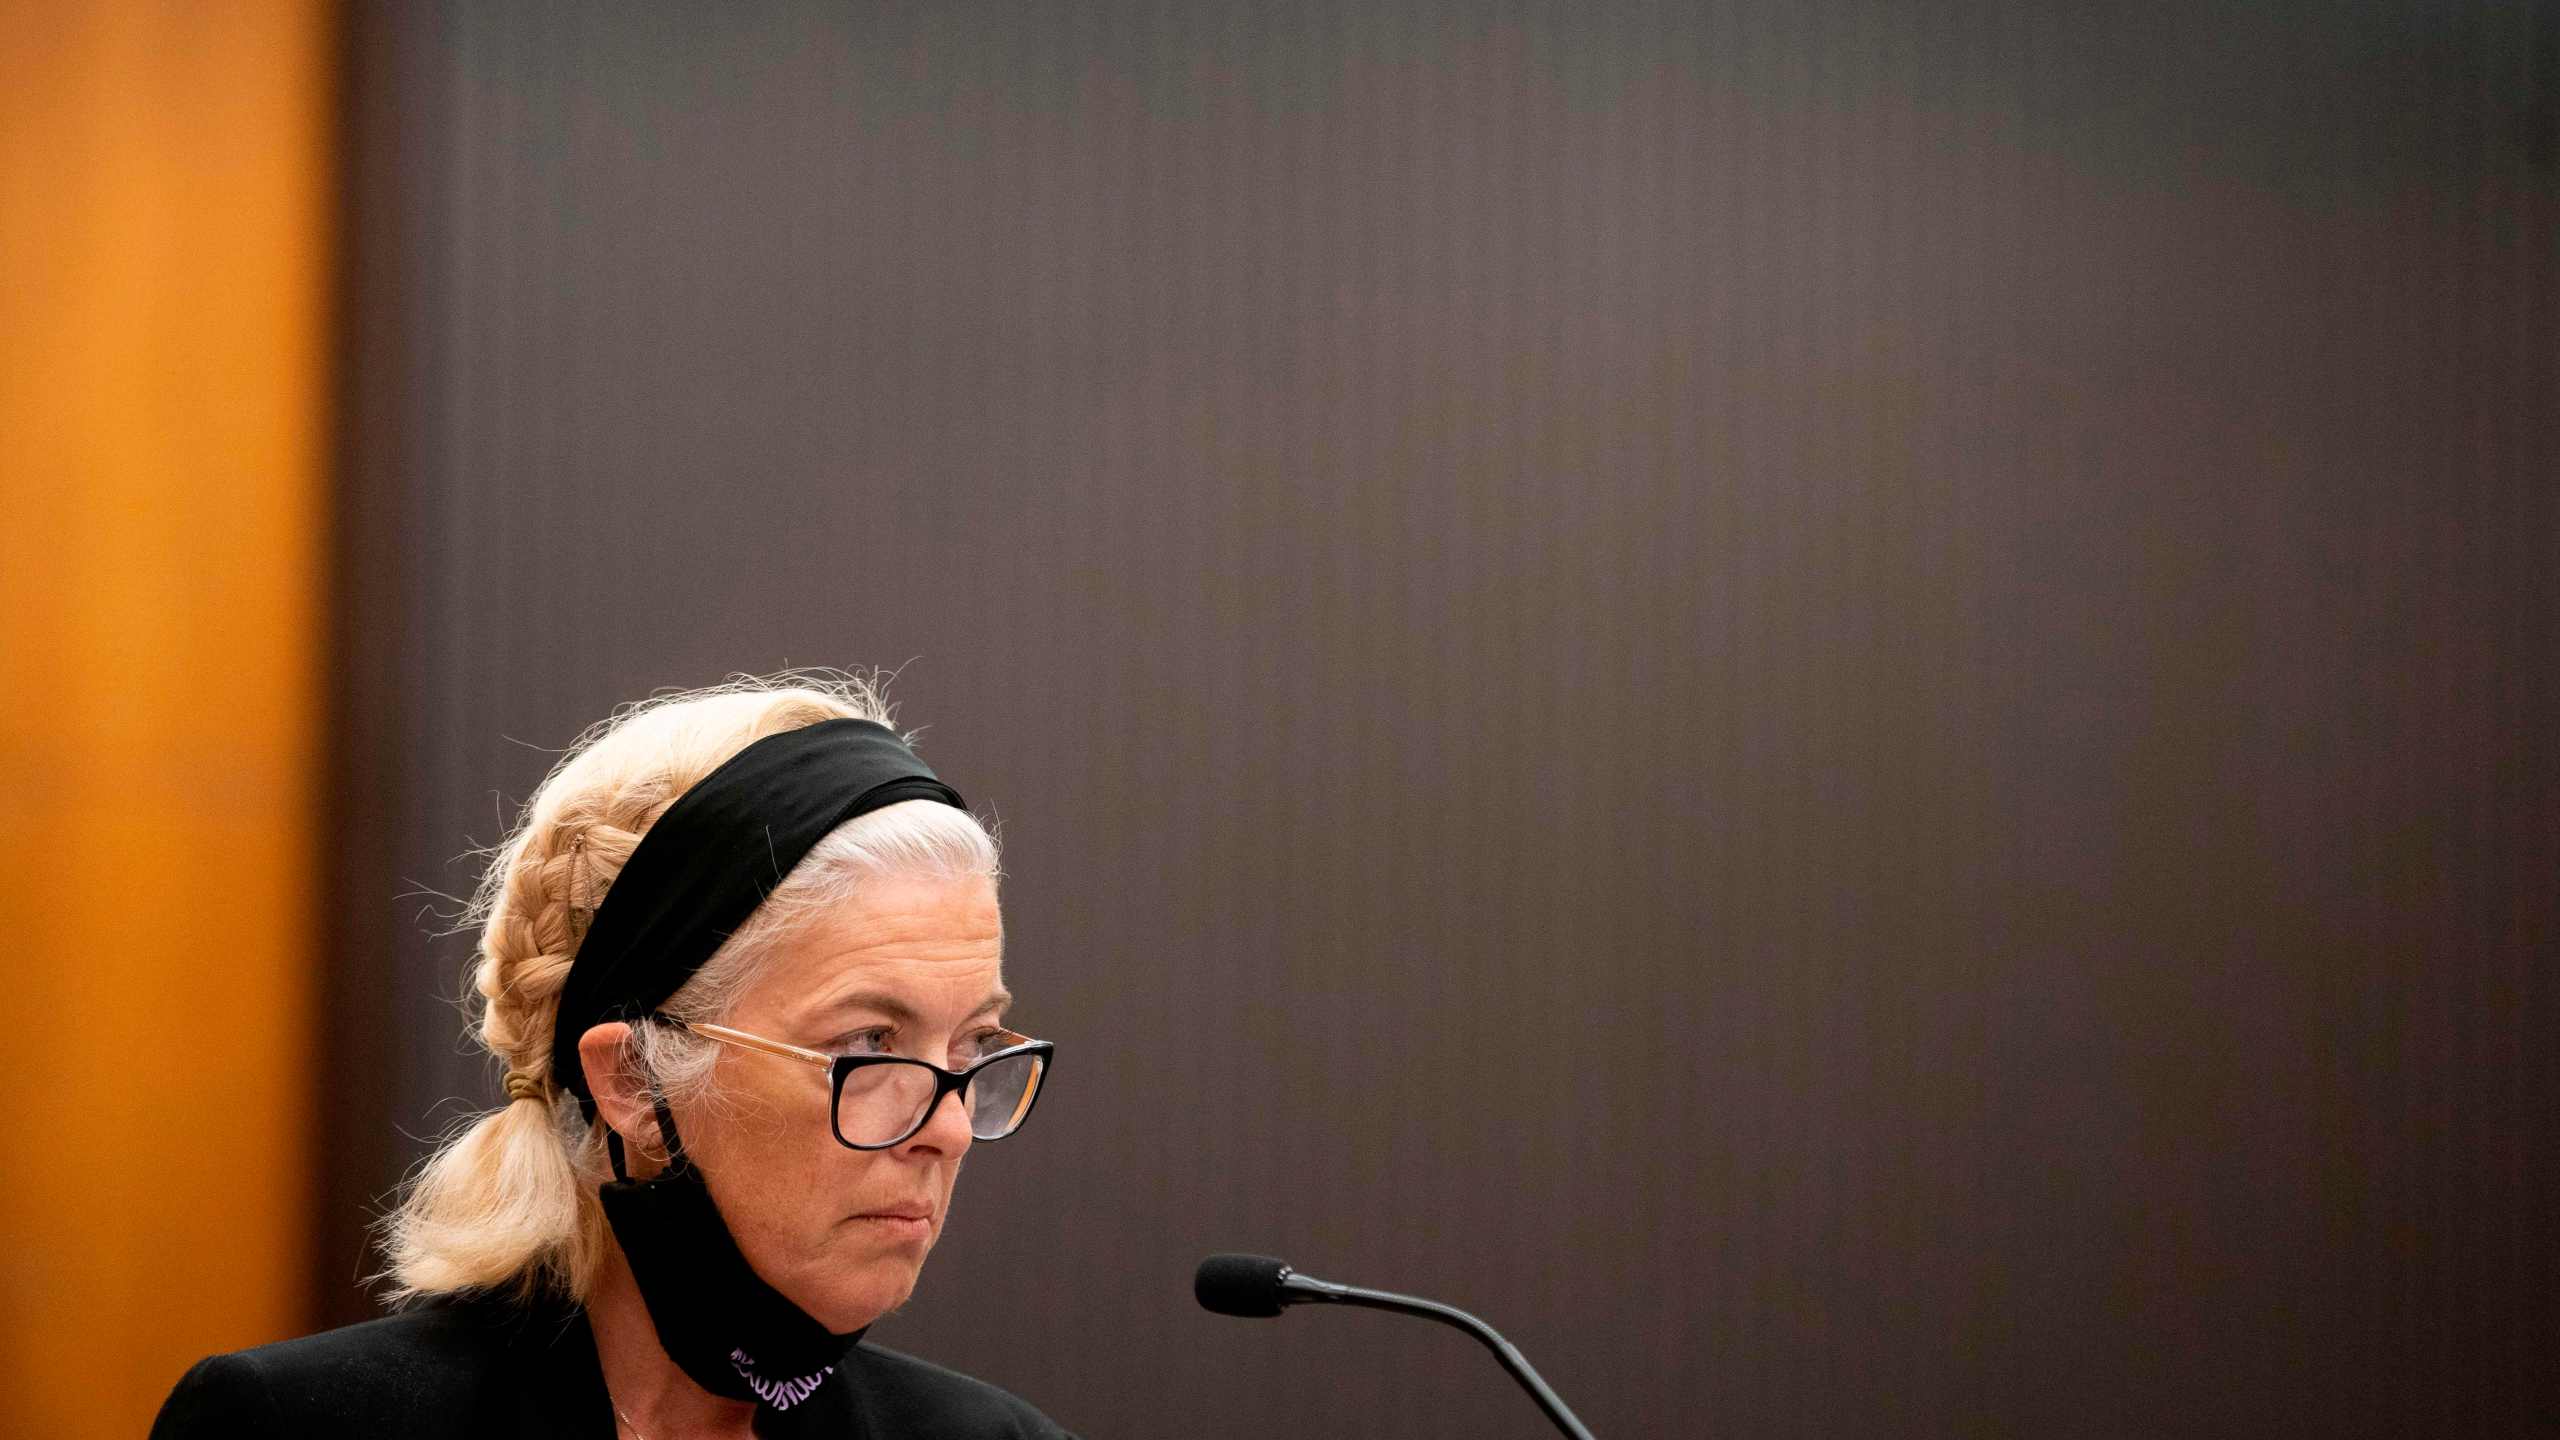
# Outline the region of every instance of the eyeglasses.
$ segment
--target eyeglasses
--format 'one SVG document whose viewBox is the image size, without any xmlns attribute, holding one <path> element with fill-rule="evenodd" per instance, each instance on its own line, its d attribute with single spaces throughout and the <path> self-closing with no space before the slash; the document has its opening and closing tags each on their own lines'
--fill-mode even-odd
<svg viewBox="0 0 2560 1440">
<path fill-rule="evenodd" d="M 1000 1140 L 1018 1130 L 1033 1108 L 1054 1053 L 1054 1045 L 1009 1031 L 996 1032 L 997 1047 L 957 1072 L 923 1060 L 893 1055 L 832 1055 L 713 1024 L 687 1022 L 659 1013 L 647 1019 L 724 1043 L 829 1069 L 831 1080 L 831 1127 L 837 1142 L 855 1150 L 885 1150 L 906 1142 L 924 1127 L 947 1093 L 959 1091 L 976 1141 Z"/>
</svg>

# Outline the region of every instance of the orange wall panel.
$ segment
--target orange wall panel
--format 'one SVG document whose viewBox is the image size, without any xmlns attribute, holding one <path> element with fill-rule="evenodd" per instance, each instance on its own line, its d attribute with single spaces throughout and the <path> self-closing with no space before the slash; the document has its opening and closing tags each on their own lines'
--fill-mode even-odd
<svg viewBox="0 0 2560 1440">
<path fill-rule="evenodd" d="M 321 5 L 168 3 L 0 4 L 0 584 L 0 932 L 9 936 L 12 1049 L 21 1055 L 0 1211 L 0 1433 L 133 1436 L 195 1356 L 293 1334 L 305 1324 L 313 1132 L 308 1081 L 315 957 L 315 820 L 320 800 L 332 58 L 331 12 Z"/>
</svg>

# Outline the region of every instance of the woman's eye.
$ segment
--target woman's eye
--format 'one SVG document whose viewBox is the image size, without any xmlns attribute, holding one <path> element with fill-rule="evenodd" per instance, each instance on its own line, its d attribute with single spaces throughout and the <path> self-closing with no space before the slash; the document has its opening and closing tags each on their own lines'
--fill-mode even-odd
<svg viewBox="0 0 2560 1440">
<path fill-rule="evenodd" d="M 895 1034 L 893 1030 L 883 1027 L 856 1032 L 841 1039 L 830 1048 L 838 1054 L 875 1054 L 888 1052 Z"/>
<path fill-rule="evenodd" d="M 1000 1030 L 987 1030 L 966 1038 L 956 1045 L 953 1060 L 954 1068 L 971 1063 L 1001 1048 L 1001 1038 L 1004 1032 Z"/>
</svg>

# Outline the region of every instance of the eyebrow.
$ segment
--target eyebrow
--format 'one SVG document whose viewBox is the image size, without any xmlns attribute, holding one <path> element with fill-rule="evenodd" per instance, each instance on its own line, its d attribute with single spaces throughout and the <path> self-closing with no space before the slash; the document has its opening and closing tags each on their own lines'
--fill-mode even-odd
<svg viewBox="0 0 2560 1440">
<path fill-rule="evenodd" d="M 884 992 L 861 990 L 841 995 L 820 1008 L 821 1015 L 859 1009 L 876 1012 L 902 1025 L 921 1026 L 924 1020 L 921 1014 L 898 997 Z M 994 1010 L 999 1016 L 1011 1006 L 1015 997 L 1009 992 L 999 989 L 980 1002 L 966 1019 L 975 1019 Z"/>
</svg>

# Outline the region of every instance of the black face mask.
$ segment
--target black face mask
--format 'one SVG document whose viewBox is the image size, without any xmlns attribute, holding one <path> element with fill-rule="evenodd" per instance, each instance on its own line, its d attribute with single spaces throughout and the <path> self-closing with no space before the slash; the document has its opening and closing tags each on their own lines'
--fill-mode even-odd
<svg viewBox="0 0 2560 1440">
<path fill-rule="evenodd" d="M 643 1181 L 628 1178 L 619 1134 L 608 1134 L 608 1145 L 617 1178 L 598 1191 L 605 1214 L 628 1262 L 662 1347 L 700 1387 L 716 1395 L 759 1402 L 761 1412 L 827 1408 L 818 1402 L 842 1389 L 827 1382 L 864 1331 L 836 1335 L 765 1282 L 746 1261 L 714 1203 L 703 1173 L 687 1158 L 664 1100 L 653 1095 L 656 1119 L 670 1151 L 667 1168 Z"/>
</svg>

